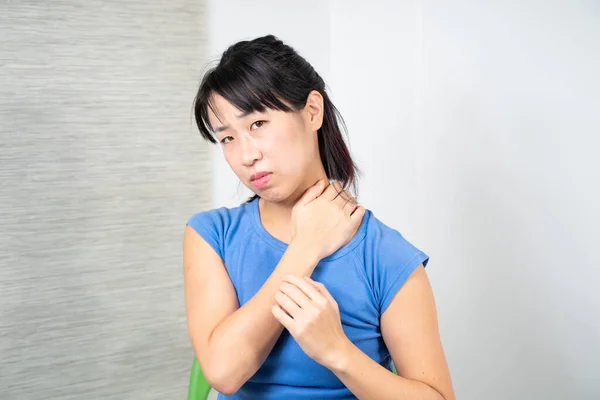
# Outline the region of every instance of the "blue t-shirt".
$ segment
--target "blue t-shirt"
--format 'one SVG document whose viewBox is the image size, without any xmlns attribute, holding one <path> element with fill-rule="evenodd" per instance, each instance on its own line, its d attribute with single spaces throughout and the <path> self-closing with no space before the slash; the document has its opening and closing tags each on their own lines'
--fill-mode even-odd
<svg viewBox="0 0 600 400">
<path fill-rule="evenodd" d="M 348 338 L 367 355 L 384 367 L 391 370 L 391 357 L 383 339 L 380 328 L 380 317 L 390 303 L 393 297 L 409 276 L 421 264 L 426 265 L 429 257 L 410 243 L 397 231 L 385 225 L 367 210 L 360 226 L 354 237 L 344 246 L 318 263 L 311 277 L 324 284 L 338 304 L 343 328 Z M 240 307 L 255 295 L 273 271 L 287 248 L 286 244 L 270 235 L 261 224 L 257 199 L 235 208 L 220 208 L 199 213 L 191 217 L 187 223 L 221 256 L 237 295 Z M 332 372 L 307 356 L 288 332 L 284 330 L 268 357 L 258 371 L 232 396 L 219 395 L 218 399 L 357 399 Z"/>
</svg>

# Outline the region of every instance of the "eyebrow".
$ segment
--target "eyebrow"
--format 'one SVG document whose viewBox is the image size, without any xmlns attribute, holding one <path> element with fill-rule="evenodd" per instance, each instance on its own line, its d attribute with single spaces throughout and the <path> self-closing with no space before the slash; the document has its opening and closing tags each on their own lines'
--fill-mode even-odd
<svg viewBox="0 0 600 400">
<path fill-rule="evenodd" d="M 254 111 L 244 111 L 236 116 L 236 118 L 240 119 L 245 117 L 249 115 L 254 113 Z M 225 125 L 217 127 L 214 130 L 215 133 L 219 133 L 229 129 L 229 126 Z"/>
<path fill-rule="evenodd" d="M 225 125 L 224 126 L 220 126 L 215 128 L 214 131 L 215 133 L 219 133 L 224 131 L 228 129 L 229 129 L 229 127 Z"/>
</svg>

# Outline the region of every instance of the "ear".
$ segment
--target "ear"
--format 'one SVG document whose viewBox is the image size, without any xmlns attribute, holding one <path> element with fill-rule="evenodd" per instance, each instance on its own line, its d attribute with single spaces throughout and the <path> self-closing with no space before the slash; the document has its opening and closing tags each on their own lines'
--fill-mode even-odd
<svg viewBox="0 0 600 400">
<path fill-rule="evenodd" d="M 321 128 L 323 122 L 324 110 L 324 101 L 323 97 L 320 92 L 314 90 L 309 93 L 304 110 L 307 125 L 311 128 L 312 131 L 316 131 Z"/>
</svg>

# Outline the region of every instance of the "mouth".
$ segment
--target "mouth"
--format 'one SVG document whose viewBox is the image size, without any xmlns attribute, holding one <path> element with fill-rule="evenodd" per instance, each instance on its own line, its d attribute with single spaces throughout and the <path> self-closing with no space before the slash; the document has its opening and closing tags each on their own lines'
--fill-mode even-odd
<svg viewBox="0 0 600 400">
<path fill-rule="evenodd" d="M 253 186 L 259 189 L 264 187 L 269 181 L 271 177 L 272 173 L 268 172 L 257 172 L 251 176 L 250 180 Z"/>
</svg>

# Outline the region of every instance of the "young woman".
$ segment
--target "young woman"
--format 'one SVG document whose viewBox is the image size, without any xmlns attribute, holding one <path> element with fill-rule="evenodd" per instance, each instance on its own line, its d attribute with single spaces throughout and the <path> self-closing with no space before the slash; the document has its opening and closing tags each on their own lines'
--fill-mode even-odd
<svg viewBox="0 0 600 400">
<path fill-rule="evenodd" d="M 454 399 L 453 389 L 438 331 L 436 310 L 432 290 L 424 269 L 429 257 L 358 204 L 347 189 L 354 188 L 356 168 L 341 134 L 338 113 L 327 94 L 323 80 L 306 60 L 277 38 L 268 36 L 237 43 L 225 51 L 218 65 L 204 76 L 195 100 L 195 115 L 199 130 L 206 140 L 219 144 L 231 169 L 256 196 L 236 208 L 220 208 L 196 214 L 189 219 L 184 236 L 185 295 L 189 335 L 200 366 L 210 384 L 221 393 L 219 399 Z"/>
</svg>

